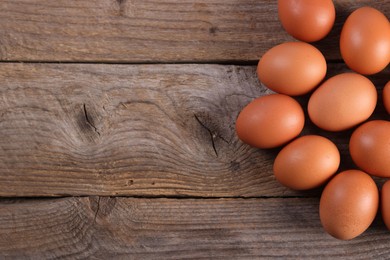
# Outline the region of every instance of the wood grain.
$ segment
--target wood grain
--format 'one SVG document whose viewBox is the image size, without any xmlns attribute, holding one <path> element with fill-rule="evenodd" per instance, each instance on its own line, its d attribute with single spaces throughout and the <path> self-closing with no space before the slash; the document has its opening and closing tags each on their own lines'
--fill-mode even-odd
<svg viewBox="0 0 390 260">
<path fill-rule="evenodd" d="M 40 0 L 31 1 L 25 0 L 1 0 L 0 5 L 0 60 L 7 61 L 67 61 L 112 62 L 218 62 L 257 61 L 264 52 L 275 45 L 292 39 L 281 27 L 277 13 L 277 1 L 257 0 L 185 0 L 181 1 L 151 0 L 98 0 L 76 1 L 60 0 L 56 1 Z M 366 5 L 374 6 L 390 17 L 390 0 L 375 1 L 363 0 L 354 1 L 348 0 L 335 0 L 337 19 L 334 29 L 326 39 L 317 44 L 329 60 L 339 59 L 338 38 L 342 25 L 348 14 L 357 8 Z"/>
<path fill-rule="evenodd" d="M 321 189 L 308 192 L 295 192 L 281 186 L 272 176 L 272 162 L 279 149 L 261 150 L 248 147 L 237 139 L 234 129 L 235 120 L 240 110 L 252 99 L 270 93 L 256 78 L 254 66 L 208 65 L 200 63 L 255 64 L 261 55 L 276 44 L 293 39 L 284 32 L 278 20 L 276 1 L 256 0 L 89 0 L 81 1 L 1 0 L 0 8 L 0 198 L 0 213 L 0 259 L 204 259 L 309 258 L 377 259 L 389 256 L 389 234 L 379 217 L 368 231 L 353 241 L 338 241 L 323 232 L 318 217 L 318 199 Z M 316 44 L 330 62 L 329 76 L 346 71 L 346 67 L 339 63 L 338 37 L 343 23 L 349 13 L 358 7 L 368 5 L 378 8 L 390 17 L 390 0 L 334 0 L 337 11 L 336 25 L 328 37 Z M 336 143 L 343 155 L 340 170 L 355 167 L 348 153 L 348 141 L 351 131 L 333 134 L 321 131 L 306 120 L 306 127 L 302 134 L 320 134 L 328 137 Z M 386 71 L 371 78 L 377 86 L 379 95 L 383 86 L 389 79 L 390 67 Z M 373 118 L 389 119 L 380 101 Z M 97 63 L 157 63 L 153 65 L 118 65 Z M 49 198 L 32 198 L 68 195 L 81 197 Z M 309 96 L 297 99 L 305 107 Z M 158 63 L 197 63 L 181 65 L 163 65 Z M 375 179 L 380 187 L 383 180 Z"/>
<path fill-rule="evenodd" d="M 265 92 L 256 79 L 253 67 L 180 65 L 70 65 L 0 64 L 0 77 L 3 83 L 0 92 L 0 133 L 2 137 L 0 144 L 0 195 L 9 196 L 94 195 L 119 195 L 222 196 L 260 194 L 269 189 L 271 194 L 280 189 L 270 174 L 272 155 L 248 147 L 237 140 L 234 130 L 234 121 L 241 107 L 255 97 Z"/>
<path fill-rule="evenodd" d="M 390 234 L 379 219 L 362 235 L 350 241 L 335 240 L 323 231 L 318 216 L 318 199 L 292 198 L 264 199 L 214 199 L 204 200 L 182 199 L 147 199 L 95 197 L 38 200 L 4 201 L 0 203 L 0 255 L 2 259 L 87 259 L 146 259 L 247 259 L 276 257 L 283 258 L 313 258 L 374 259 L 383 258 L 390 253 L 388 245 Z"/>
<path fill-rule="evenodd" d="M 277 183 L 272 174 L 272 162 L 278 150 L 262 150 L 251 148 L 238 140 L 234 131 L 235 120 L 239 112 L 250 100 L 270 92 L 258 82 L 253 66 L 192 65 L 140 65 L 4 64 L 0 66 L 0 136 L 0 196 L 110 195 L 196 197 L 318 196 L 319 192 L 307 193 L 290 191 Z M 321 131 L 308 122 L 304 134 L 315 133 L 330 137 L 339 147 L 343 155 L 344 168 L 354 167 L 348 156 L 348 141 L 350 132 L 334 134 Z M 389 69 L 372 78 L 380 90 L 388 79 Z M 345 71 L 345 67 L 341 65 L 330 65 L 329 75 Z M 306 107 L 307 97 L 303 97 L 299 101 Z M 385 117 L 380 108 L 375 117 Z"/>
</svg>

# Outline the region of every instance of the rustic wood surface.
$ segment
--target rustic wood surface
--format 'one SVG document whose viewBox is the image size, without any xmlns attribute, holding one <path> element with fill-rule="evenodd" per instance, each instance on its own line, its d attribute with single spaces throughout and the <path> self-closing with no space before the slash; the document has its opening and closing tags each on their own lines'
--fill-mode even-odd
<svg viewBox="0 0 390 260">
<path fill-rule="evenodd" d="M 251 148 L 239 141 L 234 132 L 235 119 L 242 108 L 253 99 L 271 92 L 261 85 L 255 74 L 255 65 L 261 55 L 275 44 L 292 40 L 283 30 L 278 20 L 275 1 L 255 0 L 155 0 L 88 0 L 84 1 L 0 0 L 0 164 L 0 259 L 212 259 L 305 258 L 388 259 L 390 233 L 382 222 L 380 214 L 367 232 L 352 241 L 339 241 L 329 236 L 322 230 L 318 214 L 318 205 L 321 189 L 305 192 L 292 191 L 279 185 L 272 175 L 272 163 L 279 149 L 263 150 Z M 361 6 L 370 5 L 390 16 L 390 0 L 335 0 L 337 15 L 336 24 L 329 36 L 316 44 L 329 60 L 327 77 L 349 70 L 340 60 L 338 37 L 343 22 L 351 11 Z M 352 130 L 339 133 L 331 133 L 318 129 L 307 120 L 302 134 L 318 134 L 328 137 L 336 143 L 342 155 L 341 170 L 355 167 L 348 153 L 348 141 Z M 381 90 L 389 79 L 390 67 L 371 78 L 378 90 L 379 102 L 372 119 L 390 119 L 381 102 Z M 297 98 L 305 109 L 309 95 Z M 378 188 L 384 181 L 376 177 Z"/>
<path fill-rule="evenodd" d="M 2 159 L 0 163 L 0 196 L 112 195 L 230 197 L 309 195 L 301 192 L 294 192 L 279 185 L 273 177 L 272 166 L 277 149 L 269 151 L 251 148 L 239 141 L 235 133 L 235 120 L 242 107 L 254 98 L 271 92 L 259 83 L 253 66 L 204 65 L 114 65 L 0 64 L 0 80 L 2 84 L 0 91 L 0 127 Z M 326 133 L 309 124 L 304 133 L 318 133 L 328 136 L 337 143 L 344 156 L 348 155 L 349 132 L 338 134 Z M 372 77 L 378 87 L 384 86 L 389 70 Z M 343 66 L 331 64 L 329 74 L 346 70 Z M 307 98 L 302 98 L 301 102 L 305 105 Z"/>
<path fill-rule="evenodd" d="M 292 39 L 282 28 L 278 19 L 276 0 L 180 0 L 97 0 L 79 1 L 59 0 L 55 1 L 43 0 L 0 0 L 0 59 L 7 61 L 61 61 L 122 62 L 228 62 L 257 61 L 264 52 L 275 45 Z M 337 20 L 334 29 L 328 38 L 319 43 L 320 48 L 329 59 L 340 59 L 338 47 L 338 37 L 341 26 L 350 12 L 360 6 L 369 5 L 377 8 L 388 14 L 390 10 L 389 0 L 372 1 L 368 0 L 336 0 L 335 4 L 337 11 Z"/>
<path fill-rule="evenodd" d="M 376 221 L 369 230 L 357 239 L 349 241 L 338 241 L 322 231 L 318 216 L 318 199 L 287 198 L 261 199 L 212 199 L 208 200 L 190 199 L 141 199 L 106 197 L 102 198 L 84 197 L 26 201 L 0 202 L 0 250 L 5 258 L 12 259 L 26 257 L 37 259 L 78 259 L 82 258 L 95 259 L 109 259 L 113 256 L 117 259 L 232 259 L 243 258 L 247 259 L 276 257 L 285 259 L 289 257 L 315 259 L 322 257 L 350 259 L 375 259 L 387 257 L 390 253 L 389 241 L 390 235 L 380 220 Z"/>
</svg>

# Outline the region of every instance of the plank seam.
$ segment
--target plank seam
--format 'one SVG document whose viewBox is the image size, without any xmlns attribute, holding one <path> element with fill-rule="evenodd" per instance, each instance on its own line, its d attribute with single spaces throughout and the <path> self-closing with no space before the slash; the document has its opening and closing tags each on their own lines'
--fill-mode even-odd
<svg viewBox="0 0 390 260">
<path fill-rule="evenodd" d="M 45 196 L 23 197 L 0 197 L 0 202 L 5 201 L 12 199 L 19 200 L 34 200 L 38 199 L 45 200 L 59 199 L 68 198 L 85 198 L 96 197 L 98 198 L 97 205 L 97 209 L 95 213 L 95 220 L 97 216 L 99 211 L 100 199 L 105 197 L 112 198 L 140 199 L 160 199 L 183 200 L 211 200 L 234 199 L 248 200 L 255 199 L 297 199 L 308 199 L 319 198 L 319 196 L 249 196 L 251 197 L 237 196 L 231 197 L 225 196 L 213 197 L 191 196 L 107 196 L 85 195 L 80 196 Z"/>
<path fill-rule="evenodd" d="M 39 60 L 0 60 L 0 64 L 3 63 L 14 63 L 37 64 L 81 64 L 104 65 L 104 64 L 111 65 L 176 65 L 174 64 L 183 65 L 195 64 L 204 65 L 221 65 L 252 66 L 257 66 L 258 60 L 239 61 L 223 60 L 191 61 L 192 60 L 176 61 L 166 61 L 162 62 L 156 61 L 138 61 L 140 62 L 135 61 L 131 62 L 121 61 L 77 61 L 78 60 L 72 61 L 61 61 Z M 342 60 L 327 60 L 327 64 L 339 64 L 339 63 L 343 64 L 345 62 Z"/>
</svg>

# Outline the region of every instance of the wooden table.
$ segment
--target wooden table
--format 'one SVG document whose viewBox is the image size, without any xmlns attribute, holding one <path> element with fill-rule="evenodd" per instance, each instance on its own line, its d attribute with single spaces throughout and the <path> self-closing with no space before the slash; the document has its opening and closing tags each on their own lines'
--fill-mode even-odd
<svg viewBox="0 0 390 260">
<path fill-rule="evenodd" d="M 206 258 L 210 259 L 265 258 L 273 257 L 374 259 L 390 257 L 390 235 L 379 216 L 367 232 L 352 241 L 338 241 L 324 232 L 319 221 L 318 206 L 321 189 L 299 193 L 283 187 L 272 176 L 272 162 L 279 149 L 261 150 L 252 148 L 239 141 L 234 130 L 235 120 L 239 112 L 250 100 L 270 92 L 258 82 L 255 72 L 257 61 L 266 50 L 279 43 L 292 40 L 282 28 L 278 20 L 276 1 L 254 0 L 98 0 L 74 1 L 64 0 L 0 0 L 0 193 L 0 258 L 21 259 L 85 258 L 94 259 L 155 259 Z M 347 15 L 360 6 L 370 5 L 390 16 L 390 1 L 336 0 L 337 18 L 335 27 L 328 37 L 315 45 L 324 53 L 329 63 L 328 77 L 347 70 L 340 57 L 338 46 L 338 36 Z M 351 131 L 333 134 L 318 129 L 308 122 L 303 134 L 314 133 L 327 136 L 337 143 L 342 155 L 341 170 L 354 167 L 348 153 L 348 139 Z M 371 77 L 380 93 L 390 74 L 390 68 Z M 388 118 L 380 101 L 374 118 Z M 298 100 L 305 106 L 308 97 L 303 97 Z"/>
</svg>

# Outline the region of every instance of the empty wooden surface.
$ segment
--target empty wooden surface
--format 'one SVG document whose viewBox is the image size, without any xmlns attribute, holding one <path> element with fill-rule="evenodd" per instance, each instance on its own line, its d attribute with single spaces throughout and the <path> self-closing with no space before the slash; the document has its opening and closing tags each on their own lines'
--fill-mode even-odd
<svg viewBox="0 0 390 260">
<path fill-rule="evenodd" d="M 99 198 L 89 197 L 26 201 L 0 202 L 0 250 L 5 258 L 31 257 L 35 259 L 54 258 L 78 259 L 82 258 L 95 259 L 106 259 L 114 257 L 116 259 L 232 259 L 243 258 L 247 259 L 276 257 L 281 258 L 301 258 L 316 259 L 322 257 L 353 259 L 376 259 L 386 257 L 390 252 L 388 245 L 390 234 L 379 221 L 372 225 L 370 230 L 357 239 L 349 241 L 339 241 L 323 232 L 318 217 L 318 199 L 287 198 L 263 199 L 213 199 L 209 200 L 189 199 L 144 199 L 104 197 Z"/>
<path fill-rule="evenodd" d="M 318 258 L 374 259 L 388 258 L 390 232 L 386 230 L 379 215 L 368 231 L 352 241 L 339 241 L 329 236 L 322 230 L 318 214 L 318 205 L 321 189 L 305 192 L 292 191 L 278 184 L 272 174 L 272 163 L 279 149 L 265 150 L 251 148 L 238 140 L 234 128 L 236 118 L 241 109 L 254 98 L 271 93 L 257 80 L 255 64 L 263 53 L 276 44 L 293 39 L 284 32 L 277 18 L 277 1 L 233 0 L 185 0 L 181 1 L 101 0 L 72 1 L 24 0 L 0 0 L 0 212 L 0 259 L 191 259 Z M 350 70 L 341 61 L 338 46 L 338 35 L 348 14 L 359 6 L 370 5 L 390 16 L 390 0 L 360 1 L 335 0 L 337 15 L 335 27 L 327 38 L 315 44 L 329 60 L 327 77 Z M 318 134 L 328 137 L 336 143 L 342 155 L 340 170 L 356 167 L 348 154 L 348 141 L 352 130 L 339 133 L 330 133 L 317 128 L 307 119 L 303 134 Z M 381 90 L 389 79 L 390 66 L 382 72 L 370 77 L 378 89 L 379 101 L 372 119 L 389 119 L 381 101 Z M 297 99 L 305 109 L 309 95 Z M 378 188 L 384 181 L 376 177 Z"/>
</svg>

